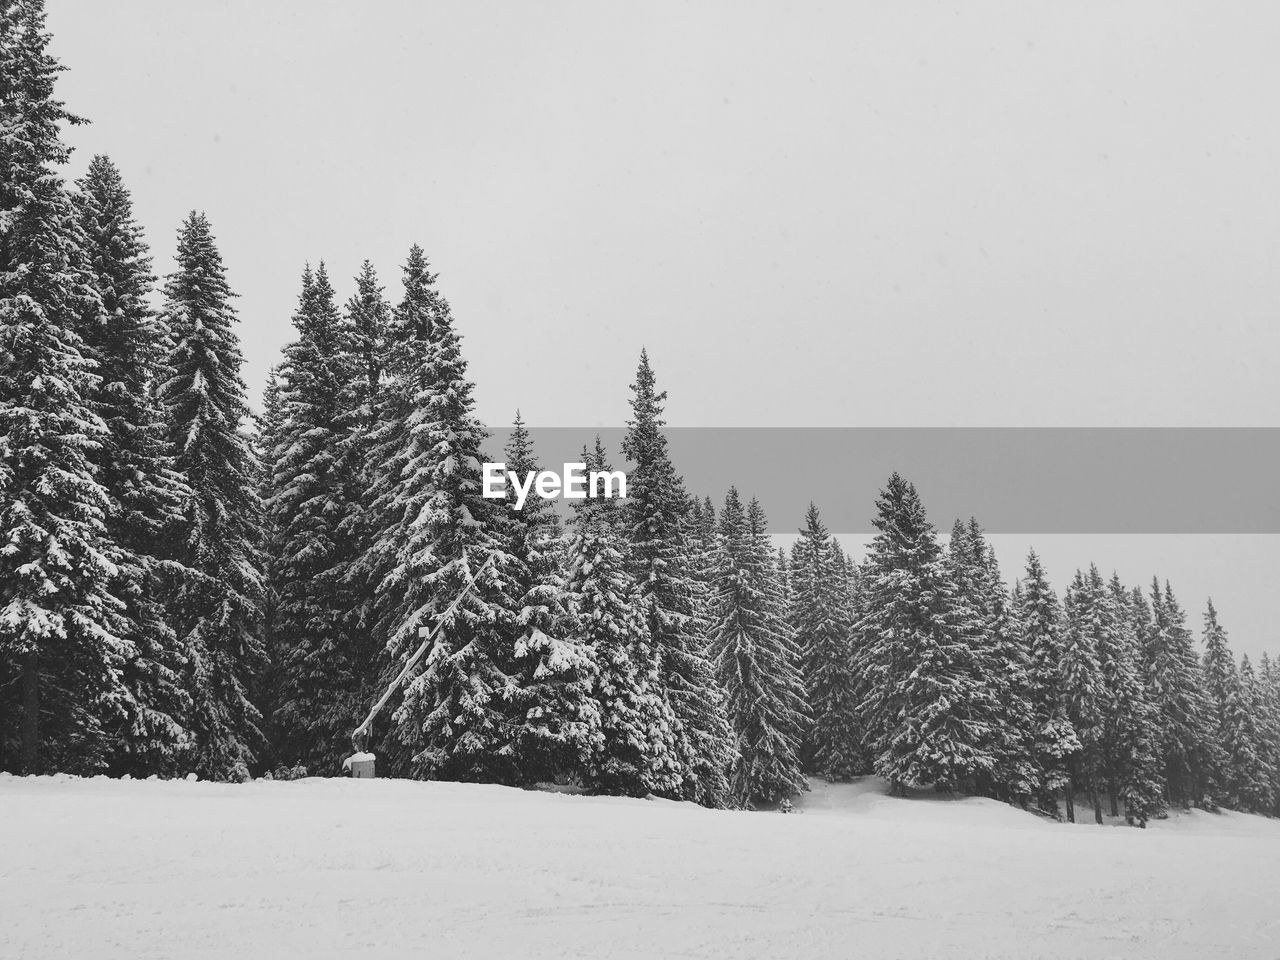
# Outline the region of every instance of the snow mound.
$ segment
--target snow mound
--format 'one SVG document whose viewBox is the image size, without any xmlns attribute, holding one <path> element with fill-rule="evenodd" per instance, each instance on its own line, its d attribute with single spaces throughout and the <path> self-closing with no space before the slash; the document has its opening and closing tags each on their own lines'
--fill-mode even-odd
<svg viewBox="0 0 1280 960">
<path fill-rule="evenodd" d="M 312 779 L 227 785 L 203 782 L 0 777 L 0 957 L 69 958 L 436 956 L 464 958 L 665 957 L 974 957 L 1275 958 L 1277 938 L 1272 900 L 1280 884 L 1280 823 L 1241 815 L 1184 814 L 1142 830 L 1060 825 L 988 800 L 888 797 L 875 779 L 844 785 L 817 783 L 792 814 L 706 811 L 686 804 L 469 785 L 385 780 Z"/>
</svg>

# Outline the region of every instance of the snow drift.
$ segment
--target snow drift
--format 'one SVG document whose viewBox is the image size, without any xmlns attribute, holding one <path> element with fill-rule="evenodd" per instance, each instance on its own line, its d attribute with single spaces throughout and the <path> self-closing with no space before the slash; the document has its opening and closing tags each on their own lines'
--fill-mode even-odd
<svg viewBox="0 0 1280 960">
<path fill-rule="evenodd" d="M 972 957 L 1275 958 L 1280 930 L 1273 899 L 1280 888 L 1280 823 L 1239 814 L 1179 814 L 1146 830 L 1056 824 L 988 800 L 892 799 L 875 780 L 841 787 L 817 783 L 792 815 L 708 811 L 688 804 L 521 791 L 493 786 L 340 779 L 221 784 L 0 776 L 0 957 L 51 958 L 426 956 L 457 958 L 668 957 Z"/>
</svg>

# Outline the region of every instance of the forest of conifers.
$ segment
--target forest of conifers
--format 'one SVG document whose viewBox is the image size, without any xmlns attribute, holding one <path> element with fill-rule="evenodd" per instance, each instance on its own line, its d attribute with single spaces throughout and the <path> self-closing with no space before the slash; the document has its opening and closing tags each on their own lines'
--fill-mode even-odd
<svg viewBox="0 0 1280 960">
<path fill-rule="evenodd" d="M 1089 568 L 1058 597 L 1034 553 L 1009 586 L 977 521 L 958 523 L 943 542 L 908 479 L 890 476 L 874 507 L 876 536 L 865 558 L 848 557 L 811 507 L 789 552 L 776 549 L 760 505 L 732 489 L 716 501 L 687 492 L 663 438 L 665 395 L 643 350 L 630 392 L 631 415 L 622 449 L 585 449 L 587 464 L 626 468 L 629 497 L 579 501 L 566 523 L 537 497 L 524 505 L 481 497 L 480 464 L 502 458 L 513 472 L 537 469 L 537 454 L 521 421 L 495 440 L 478 420 L 459 327 L 422 250 L 413 246 L 400 270 L 400 296 L 389 298 L 372 264 L 362 264 L 343 303 L 323 263 L 303 270 L 291 341 L 253 415 L 247 402 L 232 294 L 210 222 L 194 211 L 179 229 L 174 270 L 159 282 L 121 174 L 105 155 L 69 184 L 61 127 L 74 119 L 57 99 L 41 2 L 22 0 L 0 9 L 0 762 L 0 771 L 242 779 L 252 776 L 338 775 L 354 728 L 418 644 L 418 628 L 441 624 L 436 642 L 373 731 L 383 774 L 513 784 L 574 783 L 592 792 L 677 798 L 717 807 L 773 805 L 806 789 L 808 775 L 837 780 L 876 773 L 895 791 L 922 788 L 980 794 L 1074 818 L 1077 802 L 1141 825 L 1174 805 L 1280 813 L 1280 663 L 1236 661 L 1211 603 L 1205 608 L 1200 643 L 1167 582 L 1137 588 Z M 445 621 L 443 612 L 469 583 L 474 589 Z"/>
</svg>

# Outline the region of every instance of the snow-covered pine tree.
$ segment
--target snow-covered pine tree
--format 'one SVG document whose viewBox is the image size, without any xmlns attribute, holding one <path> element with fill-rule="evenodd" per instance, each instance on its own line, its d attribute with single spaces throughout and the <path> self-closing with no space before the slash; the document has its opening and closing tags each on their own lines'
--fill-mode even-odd
<svg viewBox="0 0 1280 960">
<path fill-rule="evenodd" d="M 786 549 L 780 546 L 774 557 L 774 567 L 777 574 L 778 583 L 783 603 L 783 610 L 789 612 L 791 597 L 789 564 Z"/>
<path fill-rule="evenodd" d="M 1248 789 L 1254 801 L 1253 811 L 1260 813 L 1271 813 L 1275 807 L 1277 795 L 1275 789 L 1277 748 L 1280 744 L 1265 691 L 1247 655 L 1243 655 L 1240 668 L 1240 684 L 1244 708 L 1252 737 L 1256 747 L 1256 765 L 1252 771 L 1252 781 Z"/>
<path fill-rule="evenodd" d="M 1240 675 L 1227 641 L 1226 630 L 1220 626 L 1214 604 L 1209 599 L 1204 617 L 1204 638 L 1203 675 L 1211 711 L 1211 728 L 1225 758 L 1222 769 L 1220 802 L 1237 810 L 1250 811 L 1265 809 L 1269 792 L 1264 785 L 1266 780 L 1259 754 L 1257 731 Z"/>
<path fill-rule="evenodd" d="M 369 394 L 370 411 L 360 450 L 365 466 L 365 490 L 360 512 L 364 526 L 364 553 L 347 574 L 363 595 L 365 605 L 359 621 L 386 646 L 388 631 L 394 628 L 395 614 L 387 612 L 399 606 L 382 581 L 397 567 L 396 549 L 405 519 L 397 510 L 396 498 L 405 475 L 409 445 L 408 422 L 421 383 L 435 315 L 444 309 L 422 247 L 414 244 L 402 269 L 403 297 L 384 324 L 378 389 Z M 381 300 L 381 290 L 360 296 L 361 309 L 375 316 Z M 385 680 L 394 675 L 391 662 L 383 662 Z M 378 358 L 369 356 L 368 363 L 376 363 Z M 353 327 L 360 322 L 353 316 Z"/>
<path fill-rule="evenodd" d="M 90 404 L 100 381 L 76 328 L 102 306 L 91 286 L 84 251 L 85 237 L 58 169 L 71 153 L 59 139 L 60 124 L 78 122 L 55 97 L 54 84 L 61 67 L 49 53 L 44 7 L 40 0 L 17 0 L 0 7 L 0 289 L 0 557 L 0 703 L 0 745 L 5 769 L 36 773 L 51 770 L 86 772 L 100 769 L 111 747 L 106 732 L 124 725 L 134 708 L 121 674 L 135 653 L 121 629 L 120 603 L 109 592 L 116 571 L 105 527 L 111 499 L 95 476 L 91 458 L 107 430 Z"/>
<path fill-rule="evenodd" d="M 598 707 L 592 697 L 593 667 L 590 647 L 577 637 L 569 621 L 559 553 L 560 522 L 550 502 L 533 495 L 517 510 L 513 496 L 506 499 L 505 533 L 511 558 L 510 576 L 517 612 L 514 623 L 513 704 L 517 728 L 515 744 L 522 782 L 528 783 L 561 780 L 581 772 L 591 755 L 599 723 Z M 517 411 L 505 452 L 507 469 L 522 477 L 540 470 L 530 435 Z"/>
<path fill-rule="evenodd" d="M 734 761 L 733 737 L 725 713 L 724 698 L 707 653 L 707 639 L 699 630 L 695 559 L 689 547 L 686 527 L 691 503 L 669 457 L 662 415 L 667 393 L 659 391 L 646 352 L 642 351 L 631 400 L 632 412 L 622 450 L 633 465 L 629 473 L 628 497 L 623 506 L 623 521 L 629 542 L 629 558 L 642 593 L 643 606 L 662 676 L 664 692 L 676 718 L 679 753 L 683 770 L 680 797 L 713 807 L 725 807 L 731 799 L 728 775 Z"/>
<path fill-rule="evenodd" d="M 735 799 L 742 804 L 773 803 L 796 795 L 809 788 L 797 754 L 807 718 L 797 654 L 783 610 L 762 508 L 754 499 L 745 513 L 736 488 L 730 488 L 719 518 L 719 554 L 711 645 L 718 678 L 726 694 L 728 715 L 736 735 L 740 760 L 735 764 L 732 781 Z"/>
<path fill-rule="evenodd" d="M 1087 577 L 1078 569 L 1066 594 L 1062 654 L 1060 662 L 1059 684 L 1067 715 L 1081 742 L 1081 751 L 1070 759 L 1071 793 L 1084 790 L 1093 808 L 1096 822 L 1102 824 L 1101 789 L 1105 779 L 1105 765 L 1103 755 L 1103 712 L 1107 691 L 1098 656 L 1100 637 L 1109 624 L 1104 606 L 1105 598 L 1100 588 L 1101 578 Z M 1068 804 L 1068 819 L 1074 821 L 1074 802 Z"/>
<path fill-rule="evenodd" d="M 182 519 L 181 506 L 188 492 L 173 467 L 161 414 L 154 397 L 153 380 L 165 348 L 166 334 L 147 302 L 155 280 L 140 226 L 133 219 L 131 198 L 116 167 L 100 154 L 93 158 L 74 198 L 92 283 L 102 306 L 91 309 L 81 331 L 87 354 L 97 364 L 98 381 L 90 402 L 108 429 L 90 455 L 98 478 L 112 500 L 106 525 L 117 570 L 111 590 L 124 604 L 120 629 L 134 650 L 123 667 L 123 680 L 130 693 L 124 725 L 112 733 L 112 772 L 141 776 L 177 773 L 191 742 L 185 724 L 191 703 L 182 681 L 191 660 L 169 624 L 165 601 L 174 574 L 168 567 L 168 545 Z"/>
<path fill-rule="evenodd" d="M 350 406 L 364 418 L 372 417 L 372 408 L 382 380 L 385 348 L 390 320 L 390 308 L 386 300 L 374 266 L 366 259 L 356 278 L 356 291 L 347 303 L 348 346 L 357 373 L 351 382 L 356 402 Z"/>
<path fill-rule="evenodd" d="M 1255 710 L 1260 717 L 1259 732 L 1263 755 L 1271 772 L 1271 785 L 1272 806 L 1269 812 L 1273 815 L 1280 815 L 1280 673 L 1274 661 L 1265 651 L 1260 660 L 1255 697 Z"/>
<path fill-rule="evenodd" d="M 991 733 L 990 750 L 996 763 L 987 776 L 978 778 L 977 789 L 999 799 L 1013 800 L 1025 805 L 1040 787 L 1040 773 L 1034 757 L 1029 668 L 1024 644 L 1016 632 L 1020 625 L 1010 613 L 1009 600 L 995 557 L 977 520 L 972 518 L 966 526 L 957 520 L 953 527 L 947 557 L 959 602 L 966 611 L 962 621 L 966 628 L 966 640 L 976 659 L 976 682 L 986 688 L 984 695 L 975 699 L 975 705 L 989 705 L 991 714 L 982 718 Z"/>
<path fill-rule="evenodd" d="M 205 215 L 192 211 L 179 232 L 175 271 L 166 278 L 164 318 L 171 344 L 159 380 L 158 397 L 166 413 L 167 432 L 177 469 L 191 491 L 183 505 L 184 537 L 176 546 L 179 560 L 189 569 L 174 606 L 174 628 L 193 658 L 185 681 L 193 702 L 190 724 L 195 740 L 192 764 L 199 776 L 221 780 L 246 778 L 261 742 L 260 714 L 249 698 L 251 680 L 266 662 L 262 628 L 263 579 L 261 554 L 262 524 L 256 458 L 240 426 L 248 415 L 241 373 L 242 357 L 235 329 L 236 317 L 222 259 Z"/>
<path fill-rule="evenodd" d="M 1209 705 L 1202 678 L 1201 668 L 1183 612 L 1166 581 L 1163 592 L 1158 580 L 1153 578 L 1151 590 L 1151 624 L 1144 643 L 1144 656 L 1148 693 L 1158 713 L 1158 725 L 1164 777 L 1169 803 L 1187 807 L 1200 804 L 1213 807 L 1221 761 L 1221 750 L 1214 741 L 1210 730 Z"/>
<path fill-rule="evenodd" d="M 714 621 L 717 586 L 716 581 L 719 557 L 715 510 L 708 496 L 699 501 L 695 496 L 690 502 L 690 511 L 684 523 L 685 550 L 690 559 L 690 585 L 692 589 L 690 604 L 693 616 L 688 629 L 700 636 L 709 637 Z"/>
<path fill-rule="evenodd" d="M 876 530 L 863 577 L 864 614 L 857 626 L 857 672 L 860 676 L 859 717 L 874 755 L 874 768 L 899 793 L 903 786 L 933 785 L 938 790 L 964 790 L 996 767 L 992 748 L 990 689 L 982 682 L 976 655 L 967 642 L 966 610 L 959 599 L 933 528 L 913 485 L 895 472 L 877 499 Z"/>
<path fill-rule="evenodd" d="M 254 431 L 253 442 L 254 456 L 260 466 L 258 473 L 258 500 L 264 505 L 260 549 L 263 560 L 262 634 L 267 662 L 251 686 L 251 698 L 261 713 L 260 729 L 263 735 L 264 744 L 257 758 L 265 769 L 272 770 L 282 762 L 277 747 L 281 740 L 274 724 L 279 702 L 281 665 L 284 657 L 275 625 L 278 599 L 275 587 L 278 580 L 277 568 L 281 550 L 278 524 L 265 506 L 271 498 L 273 486 L 272 453 L 281 434 L 284 420 L 284 400 L 277 366 L 271 366 L 263 389 L 262 409 L 253 415 Z"/>
<path fill-rule="evenodd" d="M 282 419 L 270 456 L 271 492 L 266 507 L 279 552 L 272 565 L 275 601 L 273 645 L 280 655 L 276 711 L 273 719 L 280 762 L 304 765 L 311 773 L 336 773 L 347 750 L 347 737 L 365 713 L 365 644 L 352 629 L 348 613 L 355 600 L 343 575 L 352 557 L 352 544 L 342 531 L 354 508 L 349 498 L 355 485 L 345 473 L 341 451 L 350 429 L 347 403 L 352 394 L 351 381 L 361 375 L 350 352 L 349 331 L 339 310 L 323 261 L 314 273 L 307 266 L 293 321 L 298 337 L 286 346 L 280 367 Z"/>
<path fill-rule="evenodd" d="M 565 541 L 565 594 L 572 636 L 592 654 L 591 692 L 597 720 L 588 742 L 592 746 L 581 776 L 585 787 L 597 793 L 643 796 L 654 793 L 671 795 L 684 781 L 676 734 L 677 721 L 663 693 L 656 651 L 650 639 L 640 591 L 625 556 L 626 544 L 621 528 L 620 507 L 612 498 L 590 498 L 576 502 Z M 591 470 L 609 470 L 598 436 L 594 453 L 583 450 L 583 460 Z"/>
<path fill-rule="evenodd" d="M 1158 743 L 1159 732 L 1158 712 L 1151 701 L 1143 678 L 1141 641 L 1133 615 L 1132 596 L 1114 573 L 1106 589 L 1107 640 L 1099 645 L 1099 661 L 1108 694 L 1102 710 L 1104 755 L 1111 798 L 1111 816 L 1119 816 L 1118 803 L 1124 801 L 1126 821 L 1144 828 L 1149 819 L 1163 811 L 1165 793 Z"/>
<path fill-rule="evenodd" d="M 1067 714 L 1059 683 L 1063 650 L 1063 610 L 1037 554 L 1032 549 L 1028 556 L 1023 580 L 1019 584 L 1016 605 L 1022 638 L 1027 652 L 1029 688 L 1028 693 L 1032 711 L 1033 736 L 1033 755 L 1041 775 L 1041 806 L 1058 815 L 1057 796 L 1061 793 L 1068 809 L 1073 807 L 1070 789 L 1070 763 L 1083 747 Z"/>
<path fill-rule="evenodd" d="M 339 473 L 349 486 L 344 498 L 349 507 L 337 530 L 348 547 L 335 566 L 334 576 L 348 597 L 349 607 L 344 613 L 344 631 L 352 644 L 353 657 L 361 663 L 359 681 L 351 695 L 362 705 L 371 704 L 381 693 L 378 668 L 384 657 L 384 645 L 378 633 L 375 605 L 375 581 L 365 564 L 379 529 L 379 519 L 373 511 L 374 499 L 370 493 L 380 472 L 374 438 L 379 429 L 398 431 L 403 423 L 392 419 L 384 425 L 378 414 L 393 416 L 398 412 L 382 405 L 399 403 L 398 395 L 383 396 L 384 371 L 390 346 L 391 309 L 372 263 L 365 260 L 355 280 L 356 290 L 346 305 L 346 341 L 350 371 L 343 400 L 342 438 L 339 445 Z"/>
<path fill-rule="evenodd" d="M 811 719 L 805 733 L 802 755 L 809 769 L 829 780 L 846 780 L 864 770 L 855 711 L 851 611 L 842 594 L 844 578 L 836 548 L 815 504 L 811 503 L 792 549 L 790 569 L 792 591 L 789 616 L 801 662 L 801 672 Z"/>
<path fill-rule="evenodd" d="M 382 525 L 362 568 L 375 573 L 377 622 L 390 656 L 387 675 L 394 675 L 418 646 L 418 629 L 432 627 L 471 582 L 475 587 L 448 617 L 393 714 L 393 738 L 404 750 L 387 755 L 394 767 L 416 777 L 516 784 L 521 778 L 515 743 L 512 633 L 517 612 L 510 573 L 514 560 L 506 550 L 501 504 L 482 498 L 481 469 L 486 432 L 474 415 L 473 388 L 448 304 L 439 291 L 420 248 L 412 248 L 405 270 L 405 295 L 389 332 L 390 346 L 376 429 L 372 513 Z"/>
</svg>

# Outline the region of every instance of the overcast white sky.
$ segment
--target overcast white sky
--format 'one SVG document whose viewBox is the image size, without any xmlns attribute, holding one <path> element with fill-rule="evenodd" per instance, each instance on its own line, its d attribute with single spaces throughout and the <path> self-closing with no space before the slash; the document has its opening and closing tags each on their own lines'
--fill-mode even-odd
<svg viewBox="0 0 1280 960">
<path fill-rule="evenodd" d="M 344 299 L 361 259 L 374 259 L 394 297 L 408 244 L 424 245 L 460 322 L 484 420 L 502 424 L 518 405 L 538 425 L 613 425 L 625 418 L 628 385 L 641 344 L 648 346 L 678 425 L 1280 426 L 1276 372 L 1280 346 L 1280 6 L 1258 3 L 744 3 L 100 2 L 49 0 L 55 52 L 69 68 L 58 89 L 71 108 L 95 122 L 72 133 L 78 174 L 94 152 L 108 152 L 121 168 L 164 271 L 176 228 L 189 208 L 207 210 L 240 298 L 247 378 L 254 394 L 286 339 L 303 261 L 325 259 Z M 1190 537 L 1081 542 L 1044 552 L 1056 576 L 1090 560 L 1167 570 L 1190 608 L 1212 591 L 1240 650 L 1280 646 L 1271 618 L 1278 538 L 1231 538 L 1232 547 Z"/>
</svg>

